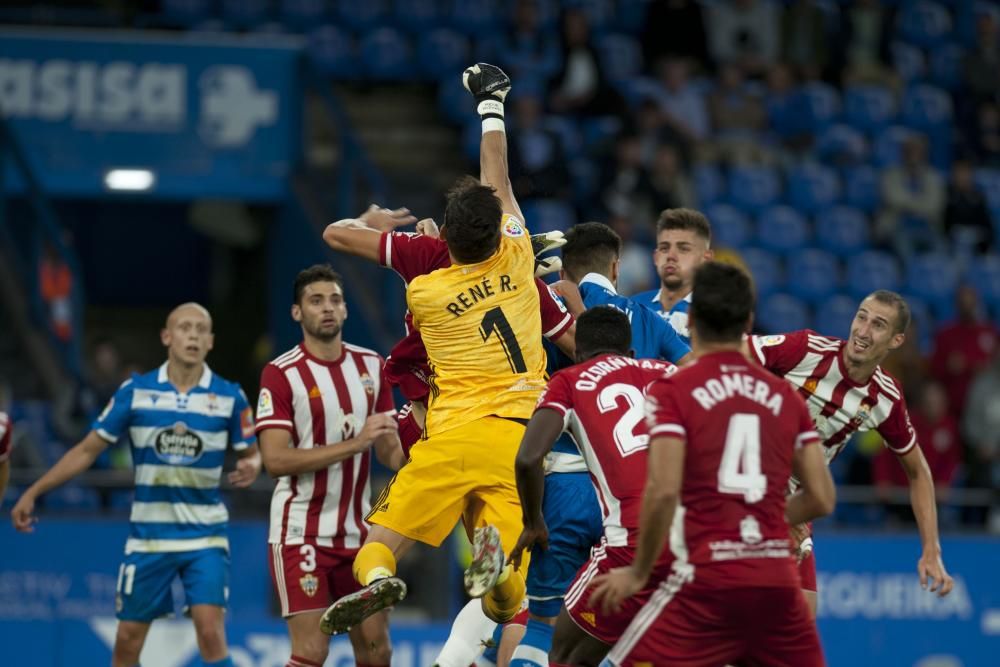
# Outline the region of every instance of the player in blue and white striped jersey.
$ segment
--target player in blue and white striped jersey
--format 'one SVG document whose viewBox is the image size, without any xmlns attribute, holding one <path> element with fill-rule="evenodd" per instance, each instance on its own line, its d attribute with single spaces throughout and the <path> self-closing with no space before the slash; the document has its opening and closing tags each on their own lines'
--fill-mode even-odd
<svg viewBox="0 0 1000 667">
<path fill-rule="evenodd" d="M 688 311 L 690 304 L 694 272 L 703 262 L 712 260 L 714 253 L 711 247 L 711 228 L 706 216 L 695 210 L 686 208 L 664 209 L 657 223 L 657 244 L 653 256 L 656 269 L 661 282 L 661 288 L 633 295 L 632 299 L 653 310 L 670 323 L 684 342 L 690 346 L 690 336 L 688 330 Z"/>
<path fill-rule="evenodd" d="M 186 604 L 193 619 L 203 663 L 215 667 L 232 667 L 225 638 L 223 614 L 228 594 L 229 560 L 227 532 L 228 514 L 219 490 L 226 449 L 230 446 L 240 455 L 236 469 L 227 476 L 235 487 L 248 487 L 259 475 L 261 464 L 255 441 L 252 411 L 240 386 L 215 375 L 204 362 L 213 345 L 212 321 L 207 309 L 190 302 L 172 310 L 160 335 L 169 357 L 160 368 L 125 381 L 93 424 L 90 432 L 24 493 L 11 512 L 16 529 L 27 532 L 33 531 L 35 499 L 90 467 L 102 450 L 125 434 L 130 437 L 135 474 L 135 495 L 130 520 L 131 526 L 117 583 L 116 610 L 119 621 L 112 662 L 114 667 L 133 667 L 137 662 L 152 620 L 173 612 L 171 581 L 178 575 L 185 587 Z"/>
</svg>

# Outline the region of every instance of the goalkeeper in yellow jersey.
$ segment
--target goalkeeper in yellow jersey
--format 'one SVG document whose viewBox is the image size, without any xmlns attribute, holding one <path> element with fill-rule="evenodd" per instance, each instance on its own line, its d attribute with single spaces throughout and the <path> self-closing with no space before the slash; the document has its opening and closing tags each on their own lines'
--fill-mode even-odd
<svg viewBox="0 0 1000 667">
<path fill-rule="evenodd" d="M 437 547 L 461 518 L 473 537 L 473 561 L 465 573 L 465 587 L 470 596 L 482 598 L 483 610 L 493 621 L 506 622 L 520 609 L 525 590 L 526 559 L 517 571 L 504 562 L 522 530 L 521 510 L 514 477 L 514 460 L 527 422 L 546 380 L 538 292 L 534 286 L 534 252 L 508 178 L 504 101 L 512 83 L 505 73 L 495 66 L 480 63 L 464 71 L 463 84 L 475 98 L 482 123 L 480 182 L 466 176 L 448 193 L 442 233 L 453 265 L 413 279 L 407 289 L 407 304 L 426 347 L 431 374 L 431 392 L 422 440 L 411 451 L 411 459 L 386 487 L 367 518 L 373 528 L 354 562 L 354 575 L 365 588 L 334 603 L 323 616 L 321 629 L 330 634 L 344 633 L 366 617 L 405 598 L 407 585 L 395 576 L 397 560 L 416 540 Z"/>
</svg>

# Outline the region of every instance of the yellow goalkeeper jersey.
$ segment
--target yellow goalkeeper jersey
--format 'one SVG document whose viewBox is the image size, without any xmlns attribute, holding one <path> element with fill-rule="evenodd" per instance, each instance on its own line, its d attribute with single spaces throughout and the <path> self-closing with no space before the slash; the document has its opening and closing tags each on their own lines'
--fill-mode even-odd
<svg viewBox="0 0 1000 667">
<path fill-rule="evenodd" d="M 425 426 L 427 436 L 457 427 L 489 415 L 528 419 L 545 382 L 545 357 L 541 342 L 542 334 L 538 292 L 534 285 L 534 259 L 530 239 L 523 224 L 516 217 L 504 215 L 501 222 L 501 239 L 498 251 L 482 263 L 450 266 L 413 279 L 407 289 L 407 303 L 425 345 L 432 374 L 430 401 Z"/>
</svg>

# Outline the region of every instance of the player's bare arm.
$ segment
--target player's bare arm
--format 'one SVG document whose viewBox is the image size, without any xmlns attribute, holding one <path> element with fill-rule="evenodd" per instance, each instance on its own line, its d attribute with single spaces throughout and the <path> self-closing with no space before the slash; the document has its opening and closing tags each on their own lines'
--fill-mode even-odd
<svg viewBox="0 0 1000 667">
<path fill-rule="evenodd" d="M 291 448 L 291 433 L 287 430 L 275 428 L 262 430 L 259 436 L 260 447 L 264 466 L 272 477 L 277 477 L 315 472 L 364 452 L 373 445 L 378 438 L 395 434 L 397 429 L 395 418 L 386 414 L 377 414 L 369 416 L 357 437 L 333 444 L 318 446 L 308 449 Z"/>
<path fill-rule="evenodd" d="M 521 502 L 524 528 L 508 559 L 515 568 L 519 567 L 524 550 L 537 544 L 547 549 L 548 531 L 542 515 L 542 501 L 544 490 L 543 458 L 550 452 L 563 429 L 563 418 L 556 410 L 543 408 L 534 413 L 527 426 L 515 460 L 515 474 L 518 491 Z"/>
<path fill-rule="evenodd" d="M 246 488 L 252 485 L 261 472 L 262 462 L 258 446 L 254 445 L 238 452 L 238 459 L 235 470 L 231 471 L 227 476 L 228 481 L 236 488 Z"/>
<path fill-rule="evenodd" d="M 907 475 L 909 482 L 911 507 L 917 523 L 923 549 L 917 566 L 921 585 L 940 596 L 946 595 L 954 588 L 954 580 L 947 572 L 944 566 L 939 538 L 935 494 L 935 488 L 931 471 L 919 446 L 915 446 L 897 458 Z"/>
<path fill-rule="evenodd" d="M 647 467 L 647 478 L 640 515 L 639 536 L 634 560 L 631 566 L 614 569 L 606 575 L 595 577 L 592 598 L 594 604 L 600 604 L 605 612 L 617 611 L 624 599 L 638 593 L 646 583 L 659 556 L 663 550 L 672 524 L 682 489 L 685 451 L 684 441 L 673 437 L 654 437 L 650 442 Z"/>
<path fill-rule="evenodd" d="M 35 501 L 43 494 L 63 484 L 89 468 L 100 454 L 106 449 L 110 443 L 92 430 L 76 445 L 63 455 L 55 465 L 25 491 L 14 506 L 11 513 L 13 522 L 16 529 L 23 532 L 32 532 L 35 521 L 34 512 Z"/>
<path fill-rule="evenodd" d="M 394 471 L 398 471 L 406 462 L 406 458 L 403 451 L 397 431 L 382 435 L 375 439 L 373 446 L 376 458 L 381 464 Z"/>
<path fill-rule="evenodd" d="M 416 218 L 410 214 L 409 209 L 403 208 L 392 210 L 379 207 L 374 204 L 357 218 L 348 218 L 329 224 L 323 234 L 323 239 L 332 249 L 359 257 L 377 263 L 379 258 L 379 245 L 382 232 L 388 231 L 417 222 Z"/>
<path fill-rule="evenodd" d="M 556 282 L 551 285 L 552 289 L 561 297 L 570 313 L 575 317 L 579 317 L 586 309 L 581 297 L 578 286 L 570 280 L 563 279 Z"/>
<path fill-rule="evenodd" d="M 794 476 L 801 482 L 801 488 L 787 499 L 785 515 L 789 525 L 796 526 L 832 513 L 836 502 L 836 493 L 833 480 L 819 446 L 811 443 L 796 450 L 792 463 Z"/>
</svg>

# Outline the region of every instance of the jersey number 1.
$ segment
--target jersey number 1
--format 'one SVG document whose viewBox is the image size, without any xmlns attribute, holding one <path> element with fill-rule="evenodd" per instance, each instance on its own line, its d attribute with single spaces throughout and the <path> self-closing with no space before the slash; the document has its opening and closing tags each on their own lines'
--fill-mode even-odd
<svg viewBox="0 0 1000 667">
<path fill-rule="evenodd" d="M 751 505 L 763 499 L 767 486 L 767 478 L 761 471 L 760 447 L 760 420 L 758 414 L 736 413 L 731 418 L 728 425 L 724 449 L 718 474 L 718 490 L 723 493 L 743 495 L 745 502 Z"/>
<path fill-rule="evenodd" d="M 484 343 L 488 341 L 491 335 L 495 331 L 507 358 L 509 364 L 513 373 L 526 373 L 527 369 L 521 349 L 512 328 L 500 306 L 486 312 L 481 323 L 480 332 Z"/>
</svg>

